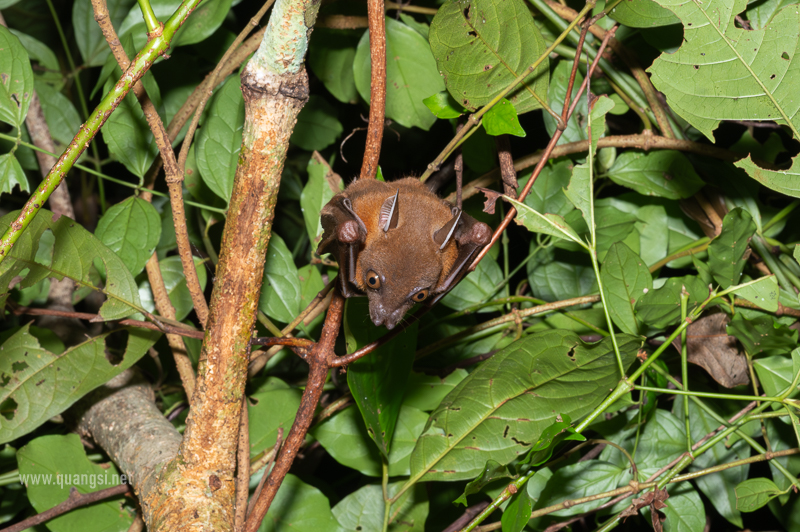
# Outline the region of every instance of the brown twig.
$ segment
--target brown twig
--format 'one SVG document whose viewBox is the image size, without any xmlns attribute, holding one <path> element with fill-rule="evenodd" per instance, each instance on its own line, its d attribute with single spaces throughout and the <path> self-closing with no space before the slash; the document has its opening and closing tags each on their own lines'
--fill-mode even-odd
<svg viewBox="0 0 800 532">
<path fill-rule="evenodd" d="M 600 138 L 598 142 L 598 149 L 606 147 L 629 148 L 634 148 L 646 151 L 654 149 L 661 149 L 676 150 L 711 157 L 725 161 L 734 162 L 746 156 L 712 145 L 686 140 L 674 139 L 643 133 L 641 134 L 609 136 Z M 464 199 L 471 197 L 477 193 L 476 187 L 486 187 L 497 181 L 500 177 L 500 172 L 498 168 L 483 175 L 469 183 L 465 186 L 463 195 Z M 552 158 L 588 151 L 590 143 L 588 139 L 556 146 L 552 153 Z M 524 156 L 514 161 L 514 167 L 519 172 L 535 165 L 540 162 L 545 153 L 541 152 Z M 763 161 L 756 161 L 761 167 L 779 170 L 778 166 L 769 164 Z M 455 193 L 445 198 L 451 202 L 455 201 Z"/>
<path fill-rule="evenodd" d="M 473 518 L 485 509 L 489 505 L 489 501 L 483 501 L 466 509 L 463 514 L 442 532 L 456 532 L 462 529 L 466 525 L 471 522 Z"/>
<path fill-rule="evenodd" d="M 370 179 L 375 178 L 378 167 L 384 127 L 386 95 L 386 45 L 385 12 L 382 0 L 367 0 L 368 9 L 371 68 L 371 85 L 369 123 L 365 151 L 360 175 L 360 179 Z"/>
<path fill-rule="evenodd" d="M 237 36 L 228 48 L 213 70 L 202 83 L 207 83 L 209 89 L 201 93 L 201 97 L 194 111 L 194 114 L 182 144 L 178 159 L 178 166 L 183 176 L 185 169 L 186 162 L 193 137 L 204 109 L 212 94 L 219 80 L 224 79 L 221 75 L 224 68 L 228 63 L 231 57 L 254 28 L 257 27 L 261 19 L 274 2 L 274 0 L 267 0 L 257 13 Z"/>
<path fill-rule="evenodd" d="M 496 137 L 496 142 L 501 179 L 503 186 L 504 194 L 512 198 L 516 198 L 516 192 L 518 187 L 517 176 L 514 166 L 513 159 L 510 149 L 510 143 L 508 135 L 501 135 Z"/>
<path fill-rule="evenodd" d="M 1 530 L 0 532 L 19 532 L 44 523 L 54 518 L 64 514 L 74 509 L 99 501 L 130 492 L 130 485 L 126 484 L 120 484 L 120 485 L 89 493 L 84 494 L 79 492 L 75 487 L 71 487 L 68 498 L 61 503 L 47 510 Z"/>
<path fill-rule="evenodd" d="M 563 130 L 557 129 L 544 151 L 530 178 L 521 192 L 519 196 L 519 201 L 522 201 L 530 191 L 535 181 L 538 177 L 547 161 L 550 157 L 558 141 L 563 133 Z M 574 101 L 568 111 L 567 117 L 571 116 L 597 65 L 605 49 L 608 44 L 608 40 L 614 36 L 617 26 L 607 32 L 595 59 L 591 65 Z M 512 207 L 508 211 L 506 215 L 494 232 L 490 243 L 482 249 L 480 253 L 477 255 L 469 269 L 474 270 L 477 265 L 497 240 L 516 214 L 516 210 Z M 578 49 L 574 60 L 579 62 L 582 50 Z M 573 69 L 573 76 L 577 70 Z"/>
<path fill-rule="evenodd" d="M 247 507 L 247 516 L 249 516 L 255 503 L 261 492 L 264 484 L 270 475 L 270 468 L 279 452 L 283 439 L 284 431 L 283 427 L 278 427 L 276 441 L 271 451 L 268 455 L 269 457 L 263 465 L 264 469 L 262 476 Z M 252 465 L 251 468 L 251 475 L 263 466 L 256 467 L 254 472 Z"/>
<path fill-rule="evenodd" d="M 669 121 L 666 111 L 662 105 L 657 93 L 651 82 L 649 77 L 633 54 L 619 41 L 613 39 L 608 43 L 612 49 L 627 65 L 634 77 L 641 87 L 649 104 L 663 135 L 668 138 L 676 138 Z M 577 15 L 576 11 L 553 0 L 545 0 L 549 7 L 562 18 L 571 22 Z M 595 37 L 605 40 L 606 31 L 593 23 L 589 29 Z M 597 55 L 601 56 L 604 50 L 600 50 Z"/>
<path fill-rule="evenodd" d="M 167 132 L 159 115 L 151 101 L 145 97 L 143 85 L 138 80 L 133 89 L 142 106 L 146 118 L 153 134 L 164 164 L 179 254 L 194 307 L 202 326 L 205 327 L 208 317 L 208 306 L 199 282 L 188 236 L 182 190 L 183 175 L 178 166 Z M 126 72 L 131 63 L 124 50 L 119 44 L 119 40 L 111 23 L 105 0 L 91 0 L 96 19 L 121 69 Z M 169 312 L 166 305 L 158 311 L 163 315 L 167 315 L 161 310 Z"/>
<path fill-rule="evenodd" d="M 337 290 L 334 294 L 325 320 L 319 341 L 307 358 L 310 367 L 308 380 L 293 424 L 270 475 L 257 499 L 247 520 L 246 528 L 247 532 L 257 532 L 266 513 L 302 444 L 313 417 L 323 389 L 334 354 L 333 349 L 341 324 L 344 305 L 344 300 Z"/>
</svg>

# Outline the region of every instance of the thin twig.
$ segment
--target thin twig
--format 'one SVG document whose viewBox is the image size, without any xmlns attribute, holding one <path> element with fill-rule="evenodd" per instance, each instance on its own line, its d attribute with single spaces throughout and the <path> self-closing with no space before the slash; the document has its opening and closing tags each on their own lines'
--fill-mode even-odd
<svg viewBox="0 0 800 532">
<path fill-rule="evenodd" d="M 247 520 L 246 528 L 247 532 L 257 532 L 264 517 L 282 482 L 289 470 L 304 440 L 323 390 L 323 386 L 327 378 L 331 360 L 334 356 L 333 348 L 340 329 L 345 301 L 336 289 L 331 302 L 319 341 L 308 357 L 310 367 L 308 380 L 293 424 L 264 488 L 259 495 Z"/>
<path fill-rule="evenodd" d="M 239 430 L 239 435 L 237 453 L 237 468 L 235 501 L 234 532 L 242 532 L 246 521 L 248 501 L 250 473 L 250 450 L 249 431 L 248 402 L 247 395 L 243 393 L 242 402 L 243 402 Z"/>
<path fill-rule="evenodd" d="M 365 151 L 360 175 L 360 179 L 370 179 L 375 178 L 378 167 L 384 127 L 386 96 L 386 45 L 385 12 L 382 0 L 367 0 L 368 11 L 371 70 L 371 85 L 369 121 Z"/>
<path fill-rule="evenodd" d="M 253 505 L 258 498 L 262 490 L 264 484 L 270 474 L 270 468 L 276 457 L 280 449 L 283 439 L 284 431 L 283 427 L 278 427 L 276 441 L 266 461 L 263 465 L 264 470 L 260 480 L 247 507 L 247 516 L 249 516 L 252 510 Z M 254 474 L 253 467 L 251 465 L 251 475 Z M 261 469 L 262 466 L 257 466 L 255 470 Z"/>
<path fill-rule="evenodd" d="M 19 532 L 44 523 L 54 518 L 64 514 L 74 509 L 99 501 L 130 492 L 130 485 L 126 484 L 120 484 L 120 485 L 89 493 L 84 494 L 79 492 L 75 487 L 71 487 L 69 495 L 67 499 L 61 503 L 47 510 L 1 530 L 0 532 Z"/>
</svg>

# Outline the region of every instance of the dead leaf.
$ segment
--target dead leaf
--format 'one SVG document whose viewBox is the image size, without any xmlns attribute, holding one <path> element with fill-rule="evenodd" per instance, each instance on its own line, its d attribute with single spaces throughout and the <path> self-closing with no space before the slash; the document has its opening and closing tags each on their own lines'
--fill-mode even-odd
<svg viewBox="0 0 800 532">
<path fill-rule="evenodd" d="M 688 361 L 705 369 L 716 382 L 727 388 L 750 383 L 746 356 L 740 349 L 735 338 L 727 334 L 726 327 L 730 320 L 727 314 L 722 311 L 706 315 L 689 325 L 687 332 L 687 341 Z M 680 341 L 676 339 L 678 343 L 675 348 L 680 349 Z"/>
<path fill-rule="evenodd" d="M 483 193 L 486 197 L 484 208 L 484 212 L 490 214 L 494 214 L 495 210 L 495 206 L 497 199 L 501 197 L 503 194 L 497 191 L 492 190 L 481 187 L 474 187 L 478 190 Z"/>
</svg>

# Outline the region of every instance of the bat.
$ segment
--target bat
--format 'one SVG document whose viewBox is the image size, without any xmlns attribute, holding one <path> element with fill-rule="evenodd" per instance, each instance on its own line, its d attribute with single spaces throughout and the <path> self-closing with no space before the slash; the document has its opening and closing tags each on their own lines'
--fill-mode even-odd
<svg viewBox="0 0 800 532">
<path fill-rule="evenodd" d="M 387 183 L 373 179 L 359 179 L 335 196 L 321 209 L 321 222 L 324 232 L 318 249 L 320 254 L 331 253 L 339 264 L 338 288 L 345 298 L 367 295 L 369 301 L 370 318 L 375 325 L 393 329 L 414 304 L 420 303 L 431 306 L 437 302 L 463 278 L 473 257 L 490 241 L 492 232 L 488 225 L 475 219 L 437 196 L 416 178 L 406 178 Z"/>
</svg>

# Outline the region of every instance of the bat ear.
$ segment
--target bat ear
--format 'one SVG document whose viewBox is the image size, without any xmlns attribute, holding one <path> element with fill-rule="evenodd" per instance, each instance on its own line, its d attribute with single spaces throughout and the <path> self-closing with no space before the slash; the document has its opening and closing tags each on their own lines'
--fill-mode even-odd
<svg viewBox="0 0 800 532">
<path fill-rule="evenodd" d="M 462 214 L 461 210 L 454 207 L 452 210 L 453 216 L 447 223 L 434 233 L 433 238 L 434 242 L 440 246 L 438 250 L 442 251 L 453 236 L 457 227 Z"/>
<path fill-rule="evenodd" d="M 386 232 L 397 227 L 399 218 L 399 189 L 398 188 L 395 196 L 387 198 L 381 207 L 379 215 L 379 221 L 378 225 Z"/>
</svg>

